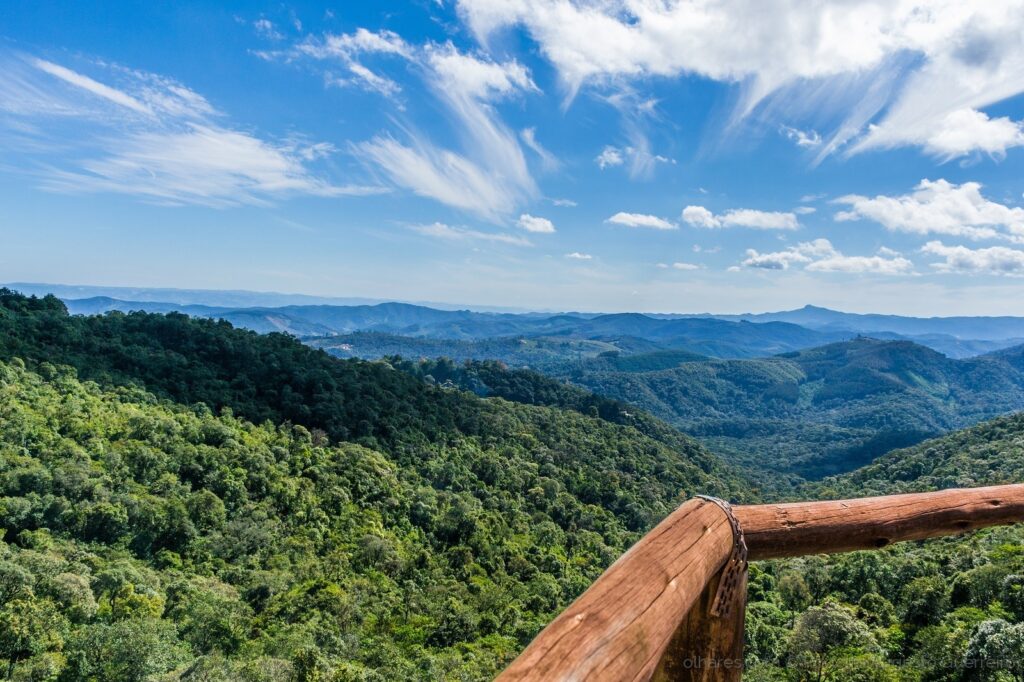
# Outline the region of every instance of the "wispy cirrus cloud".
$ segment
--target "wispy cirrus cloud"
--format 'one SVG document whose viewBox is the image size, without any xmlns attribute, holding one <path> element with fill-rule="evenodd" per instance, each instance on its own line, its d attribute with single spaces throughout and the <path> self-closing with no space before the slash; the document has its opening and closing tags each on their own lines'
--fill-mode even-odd
<svg viewBox="0 0 1024 682">
<path fill-rule="evenodd" d="M 944 159 L 982 151 L 997 156 L 1020 143 L 1012 128 L 1021 121 L 983 120 L 983 108 L 1024 92 L 1024 0 L 960 3 L 943 0 L 852 0 L 840 3 L 788 0 L 770 3 L 750 0 L 639 2 L 631 0 L 592 2 L 585 0 L 457 0 L 460 15 L 484 45 L 503 28 L 522 27 L 556 69 L 570 97 L 586 85 L 604 90 L 657 77 L 695 75 L 736 86 L 740 93 L 732 124 L 755 112 L 787 127 L 797 145 L 817 149 L 816 161 L 841 151 L 851 155 L 877 148 L 914 145 Z"/>
<path fill-rule="evenodd" d="M 398 131 L 385 132 L 351 146 L 355 154 L 383 173 L 395 185 L 498 224 L 524 202 L 539 195 L 519 139 L 537 154 L 545 168 L 552 168 L 558 161 L 537 142 L 535 129 L 529 128 L 516 134 L 500 119 L 495 107 L 501 100 L 539 91 L 526 68 L 515 60 L 499 61 L 459 50 L 453 43 L 412 45 L 395 33 L 358 28 L 355 32 L 306 39 L 289 51 L 275 54 L 285 59 L 309 58 L 329 64 L 340 63 L 368 88 L 392 97 L 400 92 L 399 84 L 362 63 L 370 56 L 399 58 L 401 63 L 420 76 L 429 91 L 447 109 L 454 133 L 463 143 L 456 148 L 439 144 L 413 124 L 398 124 Z M 334 84 L 347 85 L 349 81 L 335 79 Z"/>
<path fill-rule="evenodd" d="M 703 265 L 685 262 L 674 262 L 672 263 L 658 263 L 656 267 L 663 269 L 672 269 L 684 271 L 694 271 L 704 269 Z"/>
<path fill-rule="evenodd" d="M 88 63 L 95 77 L 54 62 L 25 55 L 9 53 L 0 56 L 0 132 L 35 164 L 29 171 L 43 189 L 65 193 L 107 192 L 124 194 L 163 204 L 198 204 L 216 207 L 265 203 L 295 195 L 335 196 L 379 192 L 381 188 L 353 185 L 337 185 L 312 171 L 311 164 L 334 150 L 330 145 L 293 139 L 273 141 L 224 125 L 225 117 L 204 98 L 180 83 L 164 77 L 113 65 Z M 22 121 L 30 120 L 33 139 L 24 139 Z"/>
<path fill-rule="evenodd" d="M 434 238 L 451 241 L 482 241 L 500 243 L 516 246 L 533 246 L 529 240 L 519 236 L 500 233 L 492 233 L 460 227 L 451 226 L 444 223 L 436 222 L 431 224 L 410 226 L 411 230 L 421 235 Z"/>
</svg>

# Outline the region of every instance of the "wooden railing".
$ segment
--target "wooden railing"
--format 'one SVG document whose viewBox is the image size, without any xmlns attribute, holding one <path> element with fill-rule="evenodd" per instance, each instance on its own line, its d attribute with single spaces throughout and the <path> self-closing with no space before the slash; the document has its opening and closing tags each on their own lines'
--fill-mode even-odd
<svg viewBox="0 0 1024 682">
<path fill-rule="evenodd" d="M 754 560 L 881 548 L 898 541 L 917 540 L 1024 521 L 1024 485 L 1003 486 L 845 500 L 732 507 L 714 498 L 696 498 L 683 504 L 615 562 L 597 581 L 535 638 L 516 660 L 498 677 L 499 681 L 620 680 L 740 680 L 742 671 L 747 559 Z"/>
</svg>

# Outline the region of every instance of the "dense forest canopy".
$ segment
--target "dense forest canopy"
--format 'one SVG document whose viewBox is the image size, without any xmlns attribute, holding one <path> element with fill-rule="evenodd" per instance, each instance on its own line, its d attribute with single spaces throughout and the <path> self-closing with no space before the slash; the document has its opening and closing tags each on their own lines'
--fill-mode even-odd
<svg viewBox="0 0 1024 682">
<path fill-rule="evenodd" d="M 836 497 L 1021 481 L 1024 474 L 1024 418 L 1006 417 L 886 455 L 864 469 L 797 488 L 752 486 L 702 447 L 644 411 L 543 375 L 488 362 L 339 360 L 280 334 L 261 335 L 178 314 L 113 313 L 95 317 L 69 316 L 60 301 L 0 293 L 0 674 L 19 680 L 474 680 L 490 678 L 636 539 L 688 495 L 706 492 L 748 502 L 769 496 Z M 1021 680 L 1024 643 L 1024 529 L 1008 528 L 854 554 L 755 563 L 750 577 L 745 680 Z M 610 354 L 601 359 L 606 368 L 661 372 L 656 363 L 693 358 L 653 358 L 638 367 Z M 827 364 L 834 349 L 812 356 Z"/>
<path fill-rule="evenodd" d="M 116 314 L 93 318 L 68 317 L 58 300 L 0 297 L 0 392 L 0 526 L 3 530 L 0 615 L 18 634 L 0 642 L 0 651 L 14 674 L 34 679 L 143 679 L 170 672 L 188 679 L 406 679 L 481 679 L 493 675 L 545 624 L 642 533 L 685 497 L 701 490 L 742 497 L 744 490 L 705 449 L 646 416 L 633 425 L 608 402 L 568 389 L 575 410 L 488 399 L 377 363 L 337 360 L 281 335 L 262 336 L 182 315 Z"/>
<path fill-rule="evenodd" d="M 893 449 L 903 447 L 1024 407 L 1024 349 L 1017 347 L 965 359 L 953 359 L 924 346 L 908 341 L 861 338 L 771 357 L 740 359 L 710 358 L 683 349 L 667 350 L 637 339 L 566 339 L 543 337 L 450 341 L 363 333 L 305 341 L 341 357 L 459 357 L 469 369 L 497 358 L 514 367 L 528 367 L 602 395 L 637 406 L 691 435 L 728 460 L 737 463 L 769 487 L 842 473 L 856 468 Z"/>
</svg>

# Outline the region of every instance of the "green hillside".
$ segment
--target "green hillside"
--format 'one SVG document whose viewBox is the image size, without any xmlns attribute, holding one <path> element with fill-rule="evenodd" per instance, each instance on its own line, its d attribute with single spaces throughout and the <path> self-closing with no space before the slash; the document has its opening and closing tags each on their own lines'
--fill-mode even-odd
<svg viewBox="0 0 1024 682">
<path fill-rule="evenodd" d="M 685 361 L 670 369 L 647 371 L 613 371 L 582 365 L 582 369 L 565 373 L 572 381 L 595 392 L 636 405 L 702 439 L 711 448 L 749 466 L 813 478 L 854 469 L 895 448 L 902 447 L 1024 407 L 1024 353 L 1020 348 L 958 361 L 911 342 L 859 339 L 764 359 Z"/>
<path fill-rule="evenodd" d="M 921 680 L 955 682 L 973 680 L 1018 681 L 1024 673 L 1024 526 L 985 530 L 965 536 L 894 545 L 883 550 L 761 563 L 752 570 L 747 626 L 749 668 L 744 680 Z M 794 496 L 806 499 L 818 497 L 841 498 L 947 488 L 1024 482 L 1024 414 L 997 419 L 889 454 L 865 468 L 806 487 Z"/>
<path fill-rule="evenodd" d="M 888 453 L 871 464 L 846 475 L 821 481 L 820 494 L 834 495 L 856 491 L 860 494 L 890 494 L 956 487 L 968 487 L 1024 482 L 1024 412 L 999 418 L 910 448 Z"/>
<path fill-rule="evenodd" d="M 647 416 L 630 425 L 621 413 L 592 414 L 582 391 L 534 395 L 534 402 L 570 401 L 562 408 L 478 396 L 378 363 L 337 360 L 281 335 L 262 336 L 186 316 L 137 314 L 72 319 L 56 299 L 29 299 L 5 292 L 0 300 L 0 655 L 17 679 L 186 680 L 485 679 L 492 676 L 633 541 L 687 496 L 704 491 L 741 499 L 750 496 L 705 449 Z"/>
</svg>

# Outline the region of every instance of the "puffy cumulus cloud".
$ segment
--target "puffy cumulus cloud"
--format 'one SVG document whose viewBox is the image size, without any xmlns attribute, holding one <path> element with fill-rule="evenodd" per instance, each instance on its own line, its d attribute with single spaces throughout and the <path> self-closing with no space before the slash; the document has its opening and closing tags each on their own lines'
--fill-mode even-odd
<svg viewBox="0 0 1024 682">
<path fill-rule="evenodd" d="M 912 145 L 921 146 L 928 153 L 944 161 L 976 153 L 983 153 L 998 159 L 1004 158 L 1008 149 L 1024 145 L 1024 122 L 1002 117 L 993 119 L 983 112 L 973 109 L 965 108 L 952 111 L 941 117 L 935 117 L 907 130 L 899 129 L 891 124 L 872 127 L 869 134 L 856 149 L 887 148 Z"/>
<path fill-rule="evenodd" d="M 840 204 L 844 204 L 850 208 L 835 215 L 836 219 L 842 221 L 867 219 L 877 222 L 890 230 L 920 234 L 943 234 L 978 239 L 1002 238 L 1020 242 L 1024 241 L 1024 208 L 1006 206 L 986 199 L 981 192 L 981 185 L 975 181 L 957 185 L 941 179 L 936 181 L 922 180 L 911 194 L 898 196 L 879 195 L 873 198 L 859 195 L 848 195 L 835 200 Z"/>
<path fill-rule="evenodd" d="M 952 112 L 964 109 L 978 110 L 1024 91 L 1024 0 L 995 0 L 967 3 L 944 0 L 850 0 L 840 3 L 823 0 L 722 0 L 716 3 L 675 0 L 457 0 L 461 16 L 482 42 L 504 27 L 522 26 L 557 70 L 571 94 L 588 82 L 599 85 L 656 76 L 693 74 L 744 88 L 736 115 L 743 116 L 774 93 L 779 101 L 764 107 L 784 122 L 792 118 L 840 121 L 827 136 L 791 127 L 796 144 L 818 148 L 819 159 L 846 146 L 853 153 L 880 146 L 922 144 L 941 155 L 966 149 L 997 150 L 1007 138 L 1006 125 L 977 134 L 941 134 L 943 123 Z M 871 121 L 878 125 L 864 132 Z"/>
<path fill-rule="evenodd" d="M 705 228 L 738 227 L 771 230 L 794 230 L 800 227 L 798 220 L 794 212 L 773 212 L 750 209 L 731 209 L 720 215 L 716 215 L 703 206 L 695 206 L 691 205 L 684 208 L 681 215 L 683 221 L 693 226 Z"/>
<path fill-rule="evenodd" d="M 1010 276 L 1024 276 L 1024 251 L 1000 246 L 985 248 L 973 249 L 963 246 L 948 246 L 939 241 L 930 241 L 921 249 L 922 253 L 941 257 L 945 261 L 929 264 L 940 272 L 950 272 Z"/>
<path fill-rule="evenodd" d="M 592 260 L 593 256 L 589 254 L 578 252 L 573 252 L 565 254 L 565 258 L 575 260 Z"/>
<path fill-rule="evenodd" d="M 622 165 L 624 161 L 621 151 L 617 147 L 611 146 L 606 146 L 598 156 L 594 160 L 601 170 L 608 168 Z"/>
<path fill-rule="evenodd" d="M 869 273 L 893 275 L 913 273 L 913 264 L 901 255 L 889 249 L 880 249 L 875 256 L 848 256 L 841 253 L 826 239 L 817 239 L 810 242 L 805 242 L 778 252 L 761 253 L 753 249 L 747 250 L 746 257 L 741 263 L 741 267 L 774 270 L 787 270 L 794 266 L 803 266 L 807 271 L 849 273 Z"/>
<path fill-rule="evenodd" d="M 498 62 L 482 59 L 470 54 L 461 52 L 450 42 L 442 46 L 428 45 L 426 49 L 427 60 L 435 75 L 437 86 L 445 92 L 456 96 L 485 100 L 506 96 L 519 91 L 539 91 L 531 78 L 527 69 L 516 61 Z"/>
<path fill-rule="evenodd" d="M 308 142 L 299 137 L 277 141 L 234 129 L 224 123 L 225 114 L 215 110 L 206 99 L 180 83 L 158 75 L 109 64 L 87 63 L 92 75 L 50 61 L 16 54 L 0 54 L 0 129 L 11 148 L 18 145 L 17 137 L 9 134 L 24 119 L 74 125 L 75 136 L 50 139 L 49 127 L 34 126 L 41 138 L 33 141 L 29 151 L 38 154 L 63 154 L 59 157 L 47 157 L 36 175 L 42 188 L 61 193 L 111 192 L 136 196 L 148 201 L 165 204 L 196 204 L 219 207 L 243 204 L 266 204 L 280 198 L 298 195 L 332 196 L 375 193 L 382 188 L 335 184 L 313 171 L 313 163 L 335 152 L 330 144 Z"/>
<path fill-rule="evenodd" d="M 711 211 L 702 206 L 691 205 L 684 208 L 681 214 L 682 220 L 691 225 L 707 228 L 716 228 L 721 226 L 720 222 Z"/>
<path fill-rule="evenodd" d="M 459 227 L 455 227 L 439 222 L 430 224 L 409 226 L 411 230 L 424 236 L 450 241 L 481 241 L 499 243 L 517 246 L 533 246 L 528 240 L 518 236 L 500 233 L 491 233 Z"/>
<path fill-rule="evenodd" d="M 656 216 L 636 213 L 619 212 L 607 219 L 606 222 L 633 228 L 648 228 L 660 230 L 668 230 L 677 229 L 677 226 L 670 222 Z"/>
<path fill-rule="evenodd" d="M 532 215 L 523 213 L 519 218 L 517 222 L 518 227 L 526 231 L 534 233 L 553 233 L 556 231 L 552 221 L 545 218 L 532 216 Z"/>
</svg>

